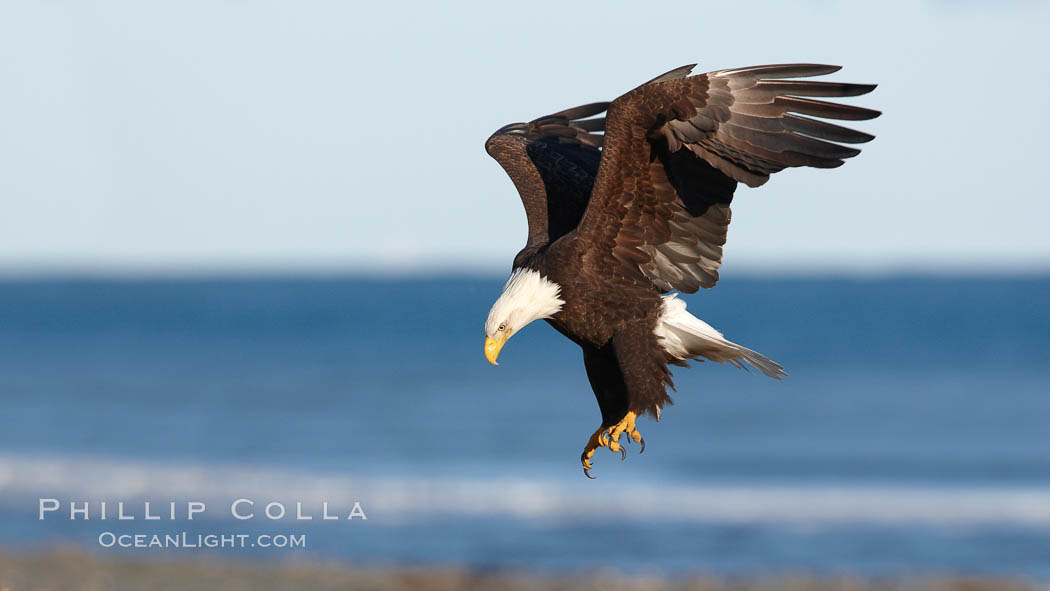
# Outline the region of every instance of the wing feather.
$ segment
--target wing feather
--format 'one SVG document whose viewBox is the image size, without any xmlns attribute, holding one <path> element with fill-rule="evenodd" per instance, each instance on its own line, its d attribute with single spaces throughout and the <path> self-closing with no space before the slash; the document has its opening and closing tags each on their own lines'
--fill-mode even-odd
<svg viewBox="0 0 1050 591">
<path fill-rule="evenodd" d="M 517 188 L 526 212 L 529 232 L 526 246 L 515 259 L 515 268 L 527 257 L 575 228 L 585 210 L 599 166 L 605 119 L 597 116 L 607 109 L 609 103 L 599 102 L 568 109 L 524 123 L 516 123 L 505 126 L 492 135 L 486 142 L 486 150 L 502 166 Z"/>
<path fill-rule="evenodd" d="M 686 77 L 692 66 L 676 69 L 623 95 L 610 105 L 604 122 L 606 130 L 601 163 L 596 175 L 590 203 L 579 225 L 575 240 L 588 254 L 585 259 L 629 277 L 647 279 L 663 292 L 675 289 L 688 293 L 716 284 L 731 214 L 730 205 L 737 182 L 759 187 L 773 174 L 788 167 L 834 168 L 861 151 L 847 144 L 867 143 L 875 136 L 821 120 L 865 120 L 879 116 L 879 111 L 814 99 L 860 96 L 872 91 L 876 85 L 790 79 L 831 74 L 841 67 L 821 64 L 782 64 L 730 69 Z"/>
</svg>

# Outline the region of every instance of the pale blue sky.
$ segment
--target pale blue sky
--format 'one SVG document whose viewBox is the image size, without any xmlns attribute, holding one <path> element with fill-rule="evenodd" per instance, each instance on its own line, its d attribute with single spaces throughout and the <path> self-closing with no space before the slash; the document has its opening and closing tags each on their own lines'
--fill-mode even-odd
<svg viewBox="0 0 1050 591">
<path fill-rule="evenodd" d="M 879 136 L 858 158 L 833 171 L 786 171 L 759 190 L 739 189 L 726 254 L 726 268 L 809 272 L 814 269 L 995 271 L 1050 267 L 1050 197 L 1043 181 L 1050 128 L 1047 117 L 1050 4 L 1044 3 L 806 3 L 660 2 L 659 14 L 632 3 L 423 4 L 322 2 L 0 2 L 0 271 L 155 271 L 505 268 L 525 239 L 524 215 L 511 183 L 481 147 L 489 133 L 505 123 L 616 95 L 672 67 L 699 60 L 699 71 L 769 62 L 812 61 L 845 65 L 836 80 L 880 83 L 877 91 L 854 102 L 885 111 L 883 118 L 856 125 Z"/>
</svg>

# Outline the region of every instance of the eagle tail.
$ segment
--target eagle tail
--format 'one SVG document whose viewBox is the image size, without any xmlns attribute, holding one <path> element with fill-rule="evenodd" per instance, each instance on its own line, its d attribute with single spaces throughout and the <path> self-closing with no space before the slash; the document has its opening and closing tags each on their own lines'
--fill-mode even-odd
<svg viewBox="0 0 1050 591">
<path fill-rule="evenodd" d="M 759 353 L 725 339 L 721 333 L 703 321 L 686 311 L 686 302 L 677 298 L 677 293 L 663 296 L 661 315 L 654 331 L 669 356 L 678 361 L 698 357 L 703 357 L 709 360 L 746 369 L 745 362 L 770 377 L 778 380 L 787 375 L 782 366 Z"/>
</svg>

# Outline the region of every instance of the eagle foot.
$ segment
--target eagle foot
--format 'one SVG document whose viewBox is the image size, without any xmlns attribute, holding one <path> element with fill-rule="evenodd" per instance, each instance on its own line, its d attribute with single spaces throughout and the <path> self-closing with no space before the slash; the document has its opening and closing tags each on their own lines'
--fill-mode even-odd
<svg viewBox="0 0 1050 591">
<path fill-rule="evenodd" d="M 644 452 L 645 446 L 644 440 L 636 428 L 635 423 L 637 416 L 635 412 L 628 412 L 618 423 L 609 427 L 602 427 L 595 431 L 590 438 L 581 456 L 581 462 L 585 475 L 589 478 L 595 478 L 589 473 L 593 466 L 591 460 L 596 450 L 600 447 L 605 447 L 614 452 L 620 452 L 622 461 L 626 459 L 626 449 L 620 442 L 620 438 L 625 432 L 630 439 L 641 445 L 640 453 Z"/>
</svg>

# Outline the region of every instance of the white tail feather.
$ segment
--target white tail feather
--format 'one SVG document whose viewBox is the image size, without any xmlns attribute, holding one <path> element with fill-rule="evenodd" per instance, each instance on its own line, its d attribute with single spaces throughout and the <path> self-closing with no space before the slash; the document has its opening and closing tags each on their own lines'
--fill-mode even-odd
<svg viewBox="0 0 1050 591">
<path fill-rule="evenodd" d="M 745 362 L 768 376 L 777 379 L 787 375 L 782 366 L 755 351 L 751 350 L 727 340 L 720 332 L 687 311 L 685 302 L 677 297 L 677 293 L 663 296 L 662 312 L 654 332 L 670 355 L 682 360 L 699 356 L 720 363 L 727 363 L 746 370 Z"/>
</svg>

